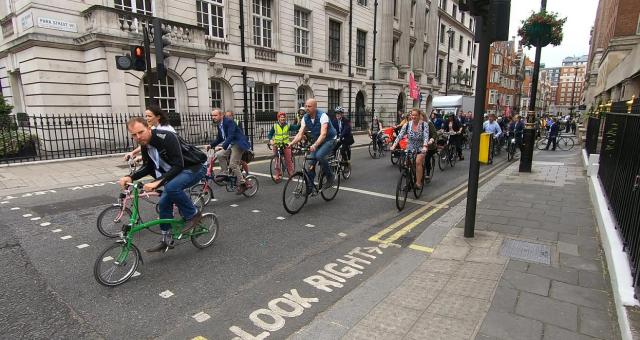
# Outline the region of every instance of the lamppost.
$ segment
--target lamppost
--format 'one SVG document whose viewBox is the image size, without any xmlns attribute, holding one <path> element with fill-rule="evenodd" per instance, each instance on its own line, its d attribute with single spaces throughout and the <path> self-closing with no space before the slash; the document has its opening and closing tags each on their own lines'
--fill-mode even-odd
<svg viewBox="0 0 640 340">
<path fill-rule="evenodd" d="M 447 63 L 446 67 L 447 71 L 447 75 L 445 87 L 445 96 L 449 95 L 448 94 L 448 89 L 450 82 L 450 75 L 451 69 L 449 68 L 450 62 L 450 54 L 452 42 L 452 35 L 455 31 L 451 28 L 449 28 L 447 32 L 448 36 L 448 42 Z"/>
<path fill-rule="evenodd" d="M 573 110 L 575 109 L 574 102 L 575 91 L 576 87 L 576 83 L 579 66 L 575 65 L 577 66 L 574 66 L 574 78 L 572 94 L 570 110 L 570 114 L 573 115 Z"/>
</svg>

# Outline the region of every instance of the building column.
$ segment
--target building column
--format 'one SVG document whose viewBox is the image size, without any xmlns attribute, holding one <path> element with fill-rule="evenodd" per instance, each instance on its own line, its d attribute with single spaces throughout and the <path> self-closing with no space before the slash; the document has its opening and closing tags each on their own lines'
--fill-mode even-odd
<svg viewBox="0 0 640 340">
<path fill-rule="evenodd" d="M 399 64 L 401 72 L 406 73 L 410 68 L 410 57 L 409 53 L 410 43 L 410 23 L 411 19 L 410 14 L 411 4 L 411 0 L 407 0 L 403 1 L 398 1 L 398 14 L 399 18 L 400 30 L 403 33 L 400 37 L 398 49 L 398 56 L 400 60 Z"/>
<path fill-rule="evenodd" d="M 393 41 L 394 37 L 393 32 L 393 25 L 394 21 L 393 14 L 393 1 L 388 0 L 379 2 L 381 12 L 378 18 L 379 20 L 379 26 L 378 33 L 380 37 L 379 42 L 379 58 L 378 56 L 379 64 L 379 74 L 378 79 L 391 79 L 391 75 L 395 72 L 395 67 L 392 60 Z"/>
<path fill-rule="evenodd" d="M 416 8 L 416 17 L 415 28 L 416 44 L 414 48 L 414 72 L 421 75 L 426 75 L 426 70 L 424 70 L 424 38 L 426 30 L 426 24 L 424 15 L 426 8 L 426 3 L 423 1 L 417 1 Z"/>
</svg>

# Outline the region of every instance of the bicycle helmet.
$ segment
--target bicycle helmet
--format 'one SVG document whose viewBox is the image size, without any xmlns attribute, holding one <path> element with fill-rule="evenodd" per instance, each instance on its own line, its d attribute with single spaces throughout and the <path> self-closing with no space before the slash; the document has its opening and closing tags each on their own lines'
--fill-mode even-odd
<svg viewBox="0 0 640 340">
<path fill-rule="evenodd" d="M 344 113 L 344 109 L 340 106 L 337 106 L 334 111 L 334 112 L 339 113 Z"/>
<path fill-rule="evenodd" d="M 277 114 L 277 118 L 284 117 L 286 118 L 286 113 L 284 112 L 278 112 Z"/>
</svg>

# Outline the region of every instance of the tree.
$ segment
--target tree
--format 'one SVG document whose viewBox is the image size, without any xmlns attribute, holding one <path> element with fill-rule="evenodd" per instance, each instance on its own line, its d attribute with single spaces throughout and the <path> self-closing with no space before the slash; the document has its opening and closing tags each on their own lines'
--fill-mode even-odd
<svg viewBox="0 0 640 340">
<path fill-rule="evenodd" d="M 0 130 L 5 131 L 11 130 L 16 128 L 15 122 L 10 115 L 14 107 L 6 102 L 4 96 L 0 95 Z"/>
</svg>

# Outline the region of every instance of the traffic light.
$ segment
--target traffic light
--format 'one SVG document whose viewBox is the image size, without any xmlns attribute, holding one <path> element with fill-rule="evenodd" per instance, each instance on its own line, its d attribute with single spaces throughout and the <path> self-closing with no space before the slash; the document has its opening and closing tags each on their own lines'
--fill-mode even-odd
<svg viewBox="0 0 640 340">
<path fill-rule="evenodd" d="M 491 0 L 459 0 L 459 6 L 460 10 L 468 12 L 473 16 L 484 16 L 488 15 L 489 11 L 489 7 Z"/>
<path fill-rule="evenodd" d="M 144 47 L 140 46 L 132 46 L 131 49 L 131 53 L 132 67 L 134 70 L 141 71 L 146 71 L 146 63 L 145 52 Z"/>
<path fill-rule="evenodd" d="M 162 25 L 160 18 L 155 18 L 153 21 L 153 33 L 154 44 L 156 56 L 157 79 L 163 79 L 167 76 L 167 72 L 166 68 L 164 64 L 164 60 L 169 57 L 169 52 L 164 49 L 171 44 L 170 35 L 170 30 L 167 25 Z"/>
</svg>

